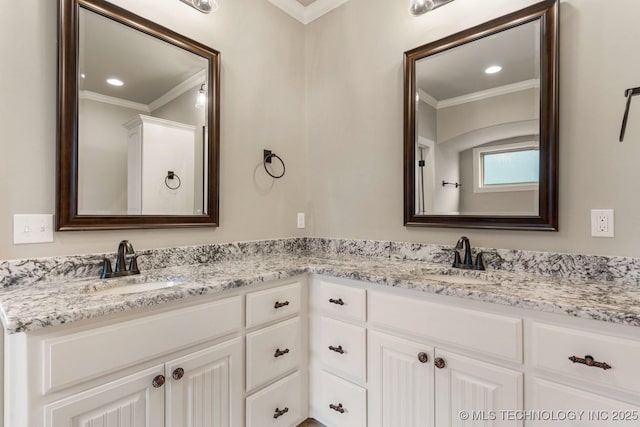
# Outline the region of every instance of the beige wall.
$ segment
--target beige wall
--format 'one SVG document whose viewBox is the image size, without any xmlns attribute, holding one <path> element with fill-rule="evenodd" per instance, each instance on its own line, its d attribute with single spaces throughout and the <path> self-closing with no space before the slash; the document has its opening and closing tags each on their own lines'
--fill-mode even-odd
<svg viewBox="0 0 640 427">
<path fill-rule="evenodd" d="M 304 235 L 335 237 L 401 240 L 451 244 L 464 232 L 476 245 L 497 247 L 640 256 L 640 204 L 637 163 L 640 158 L 640 113 L 632 111 L 625 144 L 616 143 L 624 105 L 623 90 L 639 84 L 640 55 L 634 54 L 640 30 L 634 20 L 640 8 L 637 0 L 618 0 L 604 4 L 599 0 L 567 0 L 562 2 L 560 228 L 558 233 L 407 228 L 402 225 L 402 52 L 531 4 L 536 0 L 459 0 L 417 19 L 408 15 L 405 2 L 382 0 L 354 0 L 304 27 L 266 1 L 247 0 L 223 1 L 218 13 L 201 15 L 177 1 L 121 0 L 113 2 L 222 51 L 221 227 L 217 229 L 191 229 L 56 233 L 54 244 L 13 246 L 11 232 L 14 213 L 52 213 L 55 205 L 56 1 L 27 0 L 18 2 L 0 2 L 0 37 L 7 42 L 0 43 L 0 134 L 0 259 L 112 250 L 119 239 L 128 238 L 139 248 Z M 594 239 L 589 236 L 589 211 L 592 207 L 616 209 L 616 239 Z M 271 148 L 287 161 L 287 175 L 272 186 L 259 170 L 263 147 Z M 295 213 L 299 211 L 307 211 L 308 229 L 295 229 Z"/>
<path fill-rule="evenodd" d="M 220 228 L 211 228 L 55 233 L 55 243 L 14 246 L 12 242 L 12 216 L 17 213 L 53 213 L 55 209 L 57 1 L 25 0 L 17 2 L 0 2 L 0 86 L 2 97 L 0 106 L 0 259 L 115 250 L 119 240 L 129 238 L 137 249 L 229 241 L 299 236 L 306 232 L 296 228 L 296 212 L 304 212 L 306 195 L 305 95 L 304 80 L 304 26 L 266 1 L 246 0 L 222 1 L 220 11 L 208 15 L 202 14 L 176 0 L 159 2 L 155 0 L 111 0 L 116 4 L 219 50 L 222 61 Z M 274 183 L 267 179 L 260 165 L 263 148 L 271 148 L 287 162 L 287 175 Z"/>
<path fill-rule="evenodd" d="M 319 177 L 310 181 L 313 223 L 311 234 L 317 236 L 386 239 L 453 244 L 461 234 L 469 235 L 474 245 L 528 249 L 640 256 L 640 183 L 640 111 L 632 112 L 626 140 L 623 144 L 616 143 L 624 106 L 623 90 L 639 85 L 640 58 L 636 46 L 640 36 L 640 27 L 634 22 L 640 6 L 637 0 L 618 0 L 604 3 L 594 0 L 567 0 L 561 2 L 560 158 L 560 229 L 559 233 L 422 228 L 403 227 L 402 134 L 403 52 L 410 49 L 531 4 L 536 0 L 459 0 L 416 19 L 407 14 L 405 2 L 382 0 L 350 0 L 344 6 L 307 26 L 307 104 L 309 151 L 309 177 Z M 590 238 L 590 208 L 615 208 L 615 239 Z"/>
<path fill-rule="evenodd" d="M 506 94 L 439 109 L 437 113 L 437 143 L 443 143 L 457 136 L 479 129 L 510 122 L 539 119 L 539 110 L 535 101 L 539 95 L 539 89 L 530 89 L 522 91 Z"/>
</svg>

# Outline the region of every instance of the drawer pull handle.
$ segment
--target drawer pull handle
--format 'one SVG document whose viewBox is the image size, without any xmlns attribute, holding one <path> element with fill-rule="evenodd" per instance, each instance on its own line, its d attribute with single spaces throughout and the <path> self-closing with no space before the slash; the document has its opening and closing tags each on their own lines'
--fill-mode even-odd
<svg viewBox="0 0 640 427">
<path fill-rule="evenodd" d="M 177 368 L 173 371 L 172 375 L 173 379 L 178 380 L 182 379 L 184 375 L 184 369 L 182 368 Z"/>
<path fill-rule="evenodd" d="M 158 375 L 153 379 L 152 384 L 154 388 L 159 388 L 163 386 L 165 382 L 165 379 L 164 375 Z"/>
<path fill-rule="evenodd" d="M 341 298 L 335 299 L 332 298 L 328 300 L 330 303 L 342 306 L 345 304 L 343 300 Z"/>
<path fill-rule="evenodd" d="M 289 305 L 290 304 L 289 301 L 285 301 L 281 303 L 281 302 L 276 301 L 274 307 L 276 309 L 278 309 Z"/>
<path fill-rule="evenodd" d="M 437 358 L 434 360 L 434 364 L 438 369 L 442 369 L 446 367 L 446 363 L 444 359 L 442 358 Z"/>
<path fill-rule="evenodd" d="M 335 352 L 340 354 L 344 354 L 345 352 L 342 346 L 334 347 L 336 346 L 329 346 L 328 349 Z"/>
<path fill-rule="evenodd" d="M 343 407 L 342 403 L 337 404 L 339 405 L 330 404 L 329 407 L 331 409 L 342 414 L 345 412 L 345 408 Z"/>
<path fill-rule="evenodd" d="M 604 370 L 607 370 L 612 368 L 610 365 L 604 362 L 599 362 L 595 361 L 593 357 L 587 354 L 584 358 L 581 358 L 574 356 L 567 358 L 574 363 L 583 364 L 592 367 L 600 368 Z"/>
<path fill-rule="evenodd" d="M 420 363 L 427 363 L 428 361 L 428 357 L 427 353 L 423 352 L 420 352 L 417 357 Z"/>
<path fill-rule="evenodd" d="M 290 408 L 286 407 L 285 408 L 281 410 L 278 408 L 276 408 L 273 418 L 276 419 L 285 414 L 290 410 L 288 409 Z"/>
<path fill-rule="evenodd" d="M 274 354 L 274 357 L 277 358 L 284 355 L 289 353 L 291 351 L 288 349 L 282 350 L 282 351 L 279 349 L 277 349 Z"/>
</svg>

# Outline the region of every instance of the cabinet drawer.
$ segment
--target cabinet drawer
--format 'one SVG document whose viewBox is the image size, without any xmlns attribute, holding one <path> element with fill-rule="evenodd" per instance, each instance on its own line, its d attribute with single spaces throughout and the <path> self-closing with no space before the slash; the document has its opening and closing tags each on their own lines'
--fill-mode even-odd
<svg viewBox="0 0 640 427">
<path fill-rule="evenodd" d="M 366 320 L 366 290 L 332 283 L 322 279 L 317 279 L 314 283 L 312 291 L 312 306 L 314 310 L 318 310 L 331 315 L 363 322 Z"/>
<path fill-rule="evenodd" d="M 326 372 L 320 372 L 320 389 L 318 407 L 318 416 L 323 423 L 333 427 L 366 427 L 366 390 L 360 387 Z"/>
<path fill-rule="evenodd" d="M 528 406 L 531 411 L 562 412 L 582 413 L 581 421 L 552 420 L 532 422 L 526 426 L 545 427 L 571 427 L 575 426 L 582 427 L 594 427 L 635 426 L 639 424 L 637 419 L 640 412 L 640 406 L 636 406 L 593 393 L 569 387 L 534 377 L 529 383 L 529 401 Z"/>
<path fill-rule="evenodd" d="M 297 372 L 254 394 L 246 399 L 246 423 L 247 427 L 255 427 L 274 426 L 283 427 L 296 426 L 297 424 L 305 414 L 301 405 L 302 403 L 301 396 L 303 392 L 300 372 Z"/>
<path fill-rule="evenodd" d="M 522 363 L 522 319 L 515 318 L 437 304 L 421 300 L 388 294 L 380 292 L 369 292 L 369 317 L 372 324 L 380 325 L 398 329 L 419 337 L 434 339 L 510 361 Z"/>
<path fill-rule="evenodd" d="M 43 394 L 127 367 L 164 354 L 229 334 L 241 328 L 241 301 L 239 296 L 175 311 L 151 316 L 48 339 L 43 342 Z M 82 355 L 80 360 L 77 355 Z"/>
<path fill-rule="evenodd" d="M 533 323 L 532 328 L 530 352 L 533 366 L 560 374 L 627 391 L 640 392 L 639 371 L 638 364 L 640 360 L 640 341 L 635 341 L 541 323 Z M 572 362 L 569 358 L 573 356 L 584 359 L 587 355 L 592 356 L 596 362 L 604 362 L 612 367 L 606 370 L 599 367 Z"/>
<path fill-rule="evenodd" d="M 300 318 L 295 318 L 249 334 L 246 338 L 246 363 L 247 391 L 270 381 L 278 376 L 299 366 L 301 359 L 301 349 Z"/>
<path fill-rule="evenodd" d="M 320 337 L 317 350 L 319 359 L 324 365 L 340 371 L 352 377 L 357 380 L 366 381 L 366 329 L 332 319 L 320 317 Z"/>
<path fill-rule="evenodd" d="M 246 327 L 250 328 L 286 317 L 290 315 L 298 313 L 300 309 L 301 291 L 301 285 L 299 281 L 293 284 L 281 286 L 275 288 L 249 293 L 246 297 Z"/>
</svg>

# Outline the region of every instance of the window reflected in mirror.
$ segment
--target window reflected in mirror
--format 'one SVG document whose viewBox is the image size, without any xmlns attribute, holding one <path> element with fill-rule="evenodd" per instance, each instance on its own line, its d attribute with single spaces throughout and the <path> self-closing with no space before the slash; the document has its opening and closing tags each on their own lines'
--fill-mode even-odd
<svg viewBox="0 0 640 427">
<path fill-rule="evenodd" d="M 427 57 L 416 61 L 416 193 L 415 214 L 420 215 L 538 215 L 540 99 L 540 21 L 536 20 Z"/>
</svg>

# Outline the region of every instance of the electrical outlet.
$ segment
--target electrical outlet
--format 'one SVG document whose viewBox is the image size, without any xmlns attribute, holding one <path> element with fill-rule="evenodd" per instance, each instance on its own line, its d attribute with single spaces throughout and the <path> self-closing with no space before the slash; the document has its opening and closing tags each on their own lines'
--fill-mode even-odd
<svg viewBox="0 0 640 427">
<path fill-rule="evenodd" d="M 614 211 L 610 209 L 595 209 L 591 211 L 591 233 L 592 237 L 614 237 Z"/>
<path fill-rule="evenodd" d="M 297 228 L 302 229 L 306 228 L 305 227 L 305 214 L 303 213 L 297 213 Z"/>
</svg>

